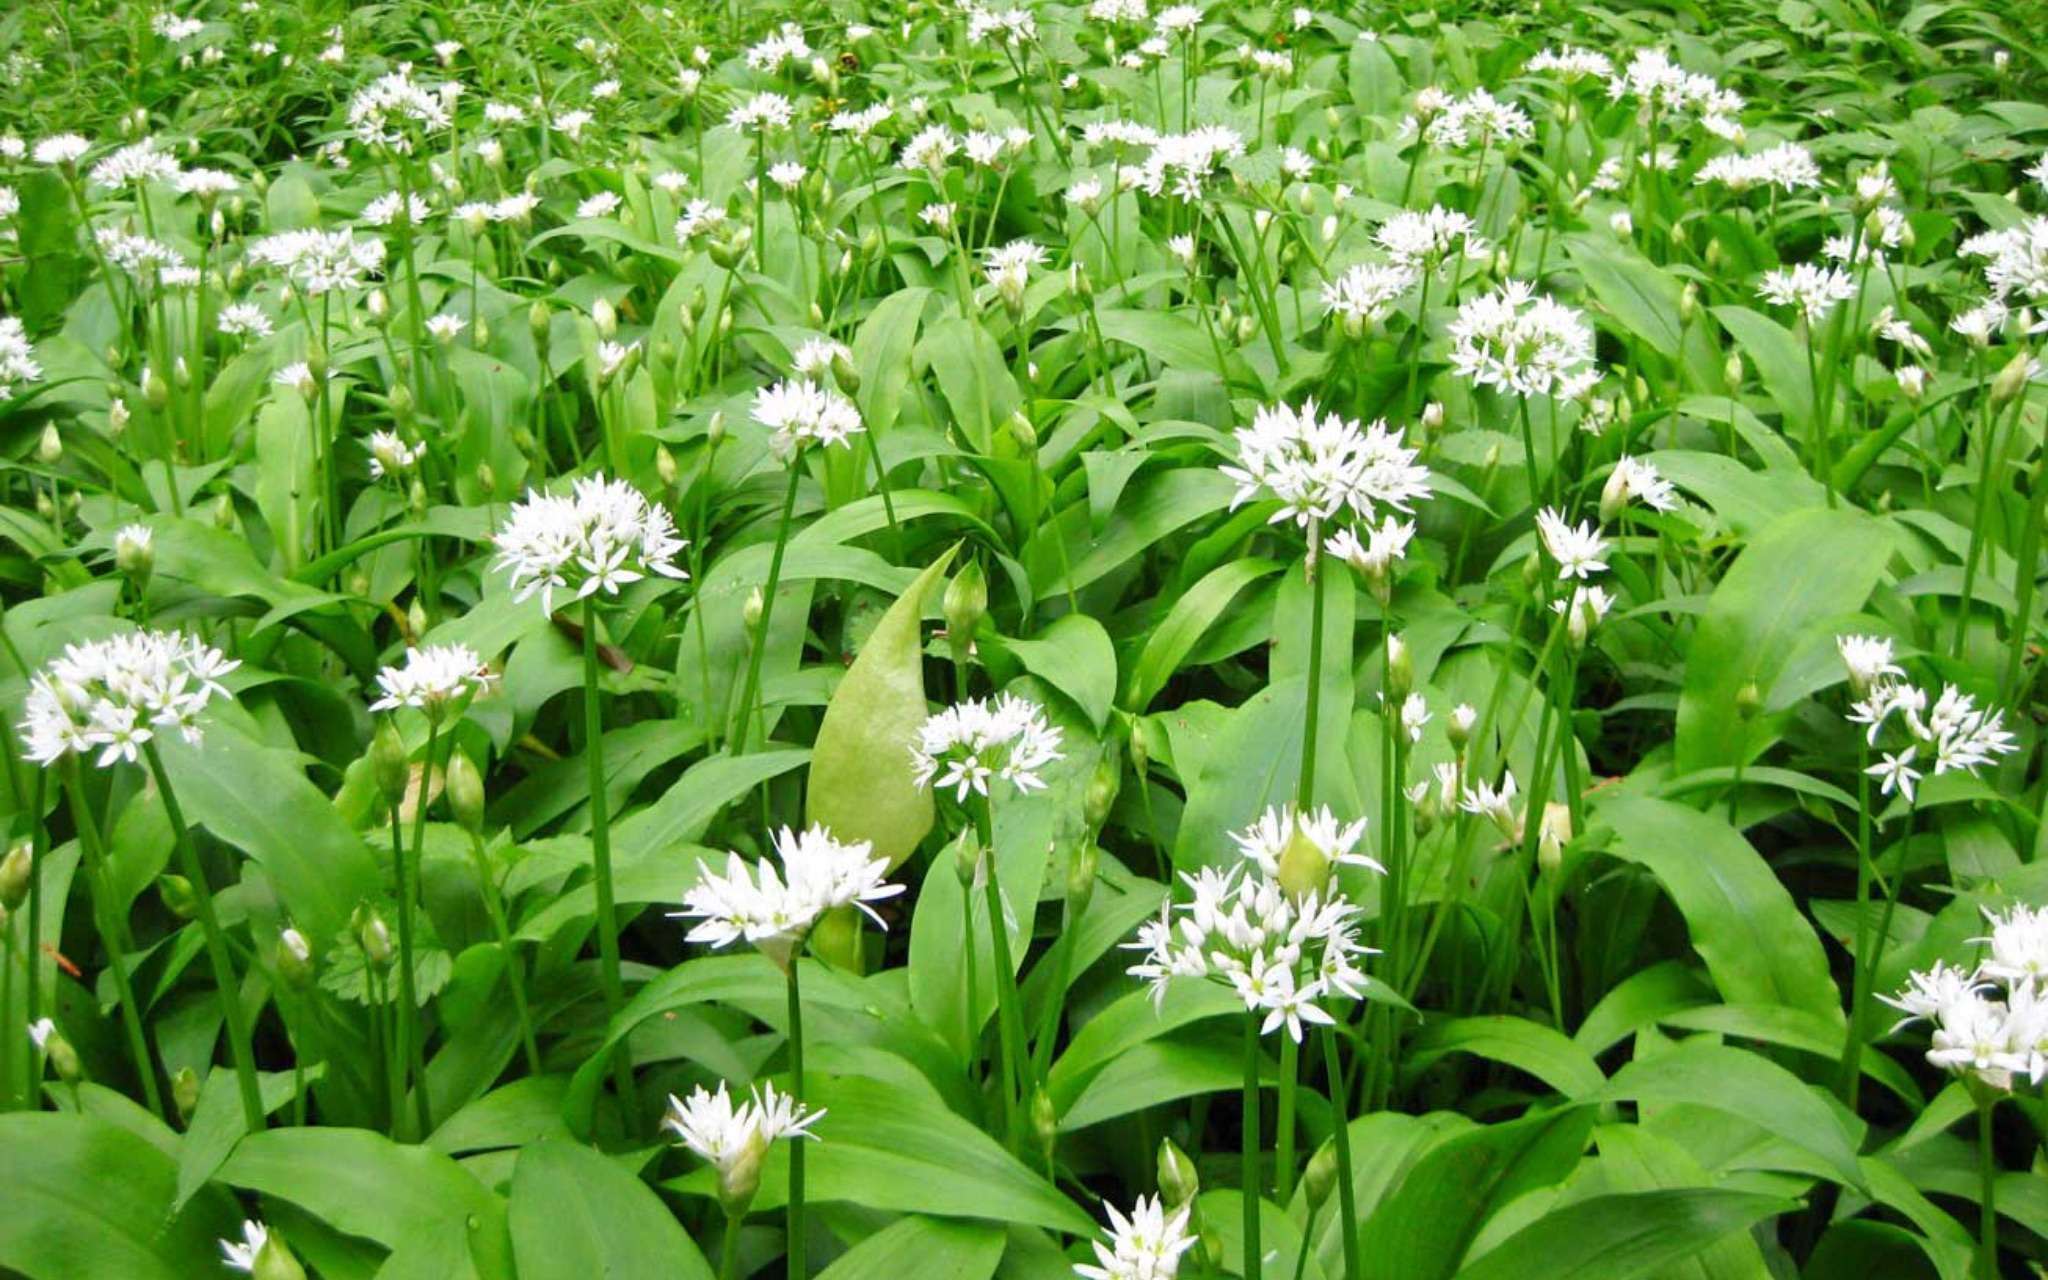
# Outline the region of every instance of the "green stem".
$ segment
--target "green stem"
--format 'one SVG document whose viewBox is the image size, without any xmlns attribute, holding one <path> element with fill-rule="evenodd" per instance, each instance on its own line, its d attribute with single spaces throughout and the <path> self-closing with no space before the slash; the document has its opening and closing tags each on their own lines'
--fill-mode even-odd
<svg viewBox="0 0 2048 1280">
<path fill-rule="evenodd" d="M 2002 691 L 2007 705 L 2020 705 L 2017 697 L 2026 649 L 2031 630 L 2044 516 L 2043 504 L 2048 501 L 2048 451 L 2044 451 L 2030 474 L 2028 503 L 2015 553 L 2016 564 L 2014 591 L 2016 606 L 2011 623 L 2010 652 Z"/>
<path fill-rule="evenodd" d="M 1275 1178 L 1276 1200 L 1284 1206 L 1292 1200 L 1293 1180 L 1297 1078 L 1299 1073 L 1299 1044 L 1289 1036 L 1280 1037 L 1280 1068 L 1275 1136 L 1276 1147 Z"/>
<path fill-rule="evenodd" d="M 585 711 L 585 754 L 587 762 L 593 867 L 602 985 L 608 1016 L 616 1017 L 622 1002 L 618 926 L 612 877 L 598 669 L 596 600 L 594 595 L 585 599 L 583 635 L 583 676 Z M 629 1051 L 622 1045 L 614 1050 L 613 1067 L 615 1084 L 631 1130 L 639 1131 L 639 1117 Z"/>
<path fill-rule="evenodd" d="M 1243 1280 L 1259 1280 L 1262 1275 L 1263 1252 L 1260 1235 L 1260 1186 L 1259 1170 L 1261 1146 L 1259 1116 L 1259 1024 L 1256 1015 L 1248 1013 L 1244 1020 L 1244 1065 L 1242 1095 L 1241 1177 L 1243 1212 Z"/>
<path fill-rule="evenodd" d="M 1015 970 L 1003 906 L 996 852 L 993 839 L 992 804 L 984 803 L 976 812 L 986 871 L 984 885 L 995 969 L 1002 1081 L 1000 1099 L 1005 1142 L 1014 1149 L 1017 1136 L 1015 1122 L 1019 1093 L 1022 1030 Z"/>
<path fill-rule="evenodd" d="M 1348 1129 L 1350 1117 L 1348 1104 L 1349 1090 L 1345 1086 L 1337 1045 L 1338 1033 L 1336 1026 L 1325 1026 L 1322 1033 L 1325 1072 L 1331 1094 L 1333 1130 L 1335 1148 L 1345 1280 L 1361 1280 L 1362 1273 L 1359 1255 L 1358 1222 Z"/>
<path fill-rule="evenodd" d="M 480 883 L 480 890 L 498 943 L 505 958 L 507 977 L 521 1031 L 522 1046 L 529 1074 L 537 1076 L 542 1072 L 536 1032 L 525 988 L 524 965 L 514 946 L 500 891 L 490 868 L 488 853 L 481 834 L 471 833 L 472 857 Z"/>
<path fill-rule="evenodd" d="M 1855 949 L 1853 958 L 1851 1011 L 1838 1083 L 1838 1093 L 1853 1114 L 1856 1110 L 1860 1091 L 1860 1065 L 1869 992 L 1868 970 L 1871 933 L 1868 916 L 1873 872 L 1870 846 L 1871 834 L 1869 748 L 1867 743 L 1859 746 L 1856 923 Z"/>
<path fill-rule="evenodd" d="M 1312 586 L 1312 602 L 1306 711 L 1296 798 L 1296 808 L 1305 812 L 1313 799 L 1319 729 L 1319 715 L 1324 653 L 1325 579 L 1317 543 L 1320 533 L 1319 523 L 1312 523 L 1309 531 L 1310 545 L 1305 563 Z"/>
<path fill-rule="evenodd" d="M 800 1136 L 790 1140 L 787 1222 L 787 1273 L 790 1280 L 804 1280 L 807 1274 L 805 1262 L 806 1248 L 804 1220 L 804 1142 Z M 804 1097 L 804 1067 L 799 976 L 800 954 L 792 954 L 789 961 L 787 988 L 792 1101 L 800 1108 Z"/>
<path fill-rule="evenodd" d="M 797 461 L 792 459 L 789 470 L 789 478 L 763 596 L 760 622 L 755 632 L 737 711 L 738 723 L 729 738 L 729 754 L 736 756 L 744 753 L 754 715 L 754 706 L 758 692 L 763 658 L 770 633 L 770 625 L 801 474 Z M 764 708 L 761 713 L 764 739 L 766 730 Z"/>
<path fill-rule="evenodd" d="M 265 1115 L 258 1086 L 250 1032 L 225 933 L 219 920 L 199 855 L 154 742 L 144 743 L 144 754 L 163 801 L 185 873 L 191 883 L 213 973 L 225 1018 L 247 1133 L 260 1133 L 265 1127 Z"/>
<path fill-rule="evenodd" d="M 124 926 L 115 912 L 111 888 L 106 877 L 105 853 L 98 829 L 84 795 L 82 770 L 76 757 L 71 758 L 66 790 L 82 850 L 82 862 L 88 883 L 95 926 L 112 972 L 133 1067 L 142 1083 L 149 1109 L 161 1119 L 167 1119 L 144 1026 L 128 968 Z"/>
<path fill-rule="evenodd" d="M 728 1213 L 721 1251 L 721 1259 L 719 1271 L 719 1280 L 739 1280 L 736 1270 L 740 1232 L 740 1215 Z"/>
<path fill-rule="evenodd" d="M 1993 1132 L 1992 1121 L 1995 1098 L 1987 1089 L 1978 1089 L 1978 1152 L 1980 1179 L 1979 1252 L 1979 1269 L 1981 1280 L 1998 1280 L 1998 1230 L 1996 1206 L 1996 1166 L 1992 1140 Z"/>
</svg>

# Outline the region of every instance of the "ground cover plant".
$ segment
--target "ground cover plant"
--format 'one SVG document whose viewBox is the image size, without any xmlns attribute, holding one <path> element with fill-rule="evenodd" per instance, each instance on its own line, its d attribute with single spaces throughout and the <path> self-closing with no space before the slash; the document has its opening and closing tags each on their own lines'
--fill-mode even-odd
<svg viewBox="0 0 2048 1280">
<path fill-rule="evenodd" d="M 2048 274 L 2048 66 L 2025 6 L 1825 0 L 1522 6 L 1024 3 L 145 5 L 18 6 L 0 20 L 0 816 L 0 1273 L 46 1280 L 743 1278 L 2018 1277 L 2048 1265 L 2048 879 L 2039 757 Z"/>
</svg>

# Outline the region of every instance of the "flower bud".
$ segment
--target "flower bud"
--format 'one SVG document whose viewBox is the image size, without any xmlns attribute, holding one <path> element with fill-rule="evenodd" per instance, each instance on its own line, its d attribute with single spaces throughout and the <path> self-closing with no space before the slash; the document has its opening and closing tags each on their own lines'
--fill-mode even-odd
<svg viewBox="0 0 2048 1280">
<path fill-rule="evenodd" d="M 252 1272 L 252 1280 L 307 1280 L 306 1273 L 277 1232 L 272 1229 L 256 1255 Z"/>
<path fill-rule="evenodd" d="M 1320 845 L 1308 836 L 1298 821 L 1293 823 L 1289 839 L 1279 854 L 1276 880 L 1289 897 L 1298 902 L 1328 887 L 1334 863 Z"/>
<path fill-rule="evenodd" d="M 276 952 L 276 966 L 281 977 L 292 987 L 302 989 L 309 985 L 314 976 L 314 967 L 310 943 L 298 929 L 288 926 L 281 931 Z"/>
<path fill-rule="evenodd" d="M 1550 802 L 1545 805 L 1539 821 L 1537 855 L 1539 867 L 1546 872 L 1555 872 L 1561 864 L 1562 849 L 1573 837 L 1569 807 L 1562 803 Z"/>
<path fill-rule="evenodd" d="M 148 526 L 125 526 L 117 532 L 114 543 L 115 563 L 118 571 L 138 584 L 146 583 L 152 572 L 154 563 L 153 536 Z"/>
<path fill-rule="evenodd" d="M 108 412 L 108 430 L 111 435 L 118 437 L 125 431 L 131 420 L 132 415 L 124 397 L 115 397 L 110 402 Z"/>
<path fill-rule="evenodd" d="M 1762 694 L 1754 681 L 1744 684 L 1737 692 L 1735 699 L 1735 708 L 1740 719 L 1745 722 L 1753 719 L 1762 707 Z"/>
<path fill-rule="evenodd" d="M 464 751 L 456 750 L 451 753 L 445 766 L 444 785 L 449 804 L 457 823 L 472 834 L 480 834 L 484 826 L 486 792 L 479 770 Z"/>
<path fill-rule="evenodd" d="M 1391 634 L 1386 637 L 1388 697 L 1391 704 L 1405 698 L 1412 691 L 1414 678 L 1413 658 L 1404 639 L 1400 634 Z"/>
<path fill-rule="evenodd" d="M 663 486 L 673 488 L 679 477 L 679 466 L 671 450 L 664 444 L 658 444 L 655 457 L 657 475 Z"/>
<path fill-rule="evenodd" d="M 749 633 L 757 632 L 760 627 L 765 610 L 765 601 L 761 588 L 757 586 L 751 589 L 743 607 L 743 623 Z"/>
<path fill-rule="evenodd" d="M 1306 1167 L 1302 1184 L 1310 1213 L 1316 1212 L 1327 1200 L 1335 1185 L 1338 1169 L 1333 1142 L 1326 1141 L 1317 1151 Z"/>
<path fill-rule="evenodd" d="M 948 643 L 956 663 L 964 663 L 973 652 L 975 632 L 986 611 L 988 596 L 985 576 L 976 559 L 969 559 L 949 582 L 944 597 L 943 606 Z"/>
<path fill-rule="evenodd" d="M 1084 819 L 1090 831 L 1099 831 L 1107 819 L 1119 792 L 1122 772 L 1120 763 L 1112 752 L 1104 752 L 1097 765 L 1084 795 Z"/>
<path fill-rule="evenodd" d="M 545 301 L 537 300 L 529 308 L 527 316 L 529 331 L 537 343 L 543 346 L 542 353 L 545 357 L 545 344 L 551 328 L 551 311 Z"/>
<path fill-rule="evenodd" d="M 980 874 L 981 848 L 976 832 L 970 827 L 962 830 L 953 845 L 953 866 L 962 888 L 971 890 Z"/>
<path fill-rule="evenodd" d="M 82 1066 L 74 1047 L 49 1018 L 43 1018 L 31 1030 L 31 1035 L 35 1038 L 49 1065 L 65 1083 L 75 1083 L 82 1078 Z"/>
<path fill-rule="evenodd" d="M 57 465 L 63 459 L 64 447 L 58 428 L 54 422 L 48 422 L 44 427 L 39 439 L 36 454 L 37 462 L 46 467 Z"/>
<path fill-rule="evenodd" d="M 479 487 L 487 497 L 496 494 L 496 482 L 495 471 L 487 460 L 480 460 L 476 466 L 474 476 Z"/>
<path fill-rule="evenodd" d="M 1021 408 L 1012 412 L 1006 420 L 1006 427 L 1010 435 L 1024 451 L 1031 452 L 1036 450 L 1038 443 L 1038 433 L 1029 418 Z"/>
<path fill-rule="evenodd" d="M 10 912 L 17 908 L 27 897 L 33 868 L 33 854 L 31 844 L 20 843 L 12 847 L 0 861 L 0 908 Z"/>
<path fill-rule="evenodd" d="M 1086 910 L 1094 891 L 1099 861 L 1098 848 L 1092 840 L 1083 840 L 1077 844 L 1068 864 L 1065 890 L 1065 907 L 1069 918 L 1077 920 Z"/>
<path fill-rule="evenodd" d="M 1166 1212 L 1170 1214 L 1191 1203 L 1200 1192 L 1200 1183 L 1197 1169 L 1189 1156 L 1169 1138 L 1161 1139 L 1157 1157 L 1157 1176 L 1160 1194 Z"/>
<path fill-rule="evenodd" d="M 236 526 L 236 514 L 231 496 L 223 491 L 217 498 L 213 506 L 212 518 L 215 527 L 225 531 L 233 531 Z"/>
<path fill-rule="evenodd" d="M 1424 406 L 1421 416 L 1421 422 L 1427 432 L 1433 433 L 1441 430 L 1445 421 L 1445 408 L 1441 401 L 1430 401 Z"/>
<path fill-rule="evenodd" d="M 1744 364 L 1740 352 L 1731 352 L 1724 362 L 1723 375 L 1728 387 L 1731 392 L 1739 388 L 1744 380 Z"/>
<path fill-rule="evenodd" d="M 1050 1094 L 1042 1084 L 1034 1090 L 1030 1104 L 1030 1114 L 1034 1135 L 1042 1149 L 1049 1150 L 1056 1144 L 1058 1133 L 1058 1115 Z"/>
<path fill-rule="evenodd" d="M 181 1125 L 188 1125 L 197 1107 L 201 1093 L 201 1083 L 195 1070 L 187 1065 L 177 1070 L 171 1077 L 171 1094 Z"/>
<path fill-rule="evenodd" d="M 409 753 L 395 725 L 389 718 L 384 718 L 374 733 L 369 752 L 373 776 L 387 806 L 396 805 L 402 801 L 408 786 L 410 773 Z"/>
<path fill-rule="evenodd" d="M 372 968 L 380 971 L 389 967 L 395 955 L 389 930 L 381 915 L 367 907 L 358 909 L 355 922 L 356 937 L 367 962 Z"/>
<path fill-rule="evenodd" d="M 746 1147 L 720 1170 L 718 1197 L 728 1217 L 729 1229 L 748 1210 L 758 1190 L 762 1166 L 770 1145 L 759 1129 L 755 1128 L 750 1133 Z"/>
<path fill-rule="evenodd" d="M 2032 359 L 2027 351 L 2023 349 L 2016 353 L 1994 378 L 1991 391 L 1991 401 L 1994 407 L 2000 407 L 2011 402 L 2023 392 L 2030 374 Z"/>
<path fill-rule="evenodd" d="M 861 378 L 848 357 L 842 352 L 835 352 L 832 358 L 831 367 L 834 380 L 842 392 L 849 396 L 857 395 L 861 385 Z"/>
<path fill-rule="evenodd" d="M 192 882 L 184 876 L 173 874 L 165 874 L 158 877 L 157 886 L 160 898 L 168 911 L 174 916 L 182 920 L 191 920 L 197 915 L 199 902 Z"/>
<path fill-rule="evenodd" d="M 1699 291 L 1697 282 L 1688 281 L 1682 290 L 1678 308 L 1681 325 L 1688 326 L 1696 316 L 1699 308 Z"/>
</svg>

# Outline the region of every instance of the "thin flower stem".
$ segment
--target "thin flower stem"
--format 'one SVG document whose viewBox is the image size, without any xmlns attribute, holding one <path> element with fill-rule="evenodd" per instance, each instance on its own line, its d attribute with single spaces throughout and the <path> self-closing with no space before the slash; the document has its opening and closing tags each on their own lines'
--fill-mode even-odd
<svg viewBox="0 0 2048 1280">
<path fill-rule="evenodd" d="M 1275 1129 L 1276 1154 L 1275 1167 L 1275 1199 L 1285 1206 L 1291 1199 L 1293 1190 L 1296 1096 L 1299 1071 L 1299 1044 L 1290 1037 L 1282 1035 L 1280 1042 L 1278 1105 Z"/>
<path fill-rule="evenodd" d="M 150 1111 L 161 1119 L 167 1119 L 146 1034 L 127 961 L 124 926 L 115 913 L 111 887 L 106 876 L 106 855 L 99 829 L 84 796 L 82 770 L 74 756 L 65 784 L 82 852 L 81 862 L 86 874 L 95 924 L 113 976 L 132 1063 L 142 1085 Z"/>
<path fill-rule="evenodd" d="M 2033 608 L 2044 517 L 2044 502 L 2048 502 L 2048 451 L 2044 451 L 2030 473 L 2027 507 L 2015 553 L 2015 609 L 2011 621 L 2010 649 L 2006 671 L 2001 687 L 2004 700 L 2010 705 L 2024 705 L 2020 699 L 2023 662 L 2032 628 Z"/>
<path fill-rule="evenodd" d="M 26 1024 L 32 1025 L 41 1017 L 42 887 L 48 828 L 43 820 L 47 794 L 47 771 L 38 768 L 32 790 L 30 865 L 27 908 L 27 953 L 25 958 L 28 974 L 28 986 L 25 998 Z"/>
<path fill-rule="evenodd" d="M 787 1273 L 790 1280 L 804 1280 L 807 1275 L 804 1212 L 805 1163 L 804 1143 L 800 1137 L 789 1142 L 789 1195 L 787 1209 Z M 799 970 L 800 950 L 790 956 L 787 974 L 788 1032 L 791 1066 L 791 1098 L 800 1112 L 804 1099 L 804 1067 Z"/>
<path fill-rule="evenodd" d="M 1992 1124 L 1995 1096 L 1986 1088 L 1977 1091 L 1978 1153 L 1980 1184 L 1978 1269 L 1982 1280 L 1998 1280 L 1998 1229 L 1996 1203 L 1996 1168 Z"/>
<path fill-rule="evenodd" d="M 1002 1080 L 1000 1099 L 1005 1143 L 1014 1149 L 1017 1136 L 1015 1120 L 1021 1095 L 1018 1087 L 1023 1077 L 1021 1012 L 998 871 L 998 862 L 993 837 L 992 804 L 985 802 L 976 812 L 986 874 L 984 886 L 995 970 Z"/>
<path fill-rule="evenodd" d="M 739 1280 L 737 1265 L 741 1215 L 728 1213 L 726 1220 L 726 1227 L 722 1241 L 719 1280 Z M 801 1147 L 799 1142 L 793 1146 Z"/>
<path fill-rule="evenodd" d="M 753 720 L 763 658 L 770 632 L 770 625 L 801 474 L 797 461 L 791 460 L 789 477 L 768 574 L 763 593 L 760 621 L 755 633 L 736 714 L 738 722 L 729 738 L 729 755 L 736 756 L 743 754 L 746 748 L 750 726 Z M 766 731 L 764 708 L 761 713 L 764 739 Z"/>
<path fill-rule="evenodd" d="M 597 616 L 595 596 L 586 597 L 583 618 L 583 676 L 585 711 L 585 755 L 587 760 L 593 870 L 602 984 L 608 1017 L 616 1017 L 622 1003 L 618 925 L 613 886 L 606 790 L 607 781 L 602 744 L 602 724 L 596 638 Z M 613 1077 L 631 1129 L 637 1133 L 640 1124 L 629 1050 L 622 1044 L 613 1051 Z"/>
<path fill-rule="evenodd" d="M 1349 1090 L 1345 1087 L 1337 1043 L 1339 1030 L 1334 1025 L 1324 1027 L 1321 1034 L 1325 1069 L 1333 1110 L 1333 1135 L 1337 1167 L 1337 1187 L 1339 1202 L 1345 1280 L 1362 1280 L 1361 1261 L 1359 1255 L 1358 1222 L 1349 1138 Z"/>
<path fill-rule="evenodd" d="M 265 1129 L 265 1114 L 258 1085 L 249 1027 L 225 932 L 220 923 L 199 855 L 154 742 L 147 742 L 142 749 L 159 791 L 177 844 L 186 877 L 190 880 L 225 1020 L 247 1132 L 253 1134 Z"/>
<path fill-rule="evenodd" d="M 1259 1175 L 1261 1146 L 1259 1112 L 1259 1023 L 1255 1013 L 1247 1013 L 1243 1023 L 1244 1061 L 1242 1104 L 1241 1180 L 1243 1211 L 1243 1280 L 1261 1280 L 1263 1253 L 1260 1235 L 1261 1184 Z"/>
<path fill-rule="evenodd" d="M 505 958 L 507 982 L 511 992 L 521 1032 L 522 1047 L 529 1073 L 538 1077 L 542 1070 L 535 1028 L 525 986 L 524 966 L 510 933 L 501 893 L 490 868 L 488 852 L 481 834 L 471 833 L 471 849 L 484 903 L 500 949 Z"/>
<path fill-rule="evenodd" d="M 1871 940 L 1869 913 L 1872 878 L 1869 748 L 1866 743 L 1859 746 L 1858 769 L 1858 799 L 1856 933 L 1852 975 L 1852 995 L 1850 1016 L 1837 1090 L 1853 1115 L 1857 1108 L 1860 1091 L 1860 1062 L 1864 1046 L 1864 1031 L 1869 995 L 1869 959 Z"/>
<path fill-rule="evenodd" d="M 1313 521 L 1309 530 L 1309 549 L 1304 564 L 1312 586 L 1311 625 L 1306 710 L 1296 795 L 1296 809 L 1306 811 L 1313 800 L 1317 758 L 1320 701 L 1324 655 L 1325 605 L 1325 575 L 1318 561 L 1320 528 Z"/>
<path fill-rule="evenodd" d="M 420 1026 L 414 967 L 414 932 L 412 896 L 418 885 L 418 874 L 423 861 L 425 824 L 440 737 L 438 720 L 430 718 L 428 739 L 417 796 L 410 845 L 411 869 L 408 873 L 406 848 L 399 842 L 397 806 L 393 813 L 393 838 L 402 958 L 400 972 L 400 1037 L 405 1048 L 406 1066 L 412 1074 L 419 1139 L 424 1140 L 433 1128 L 427 1090 L 424 1056 L 425 1029 Z"/>
</svg>

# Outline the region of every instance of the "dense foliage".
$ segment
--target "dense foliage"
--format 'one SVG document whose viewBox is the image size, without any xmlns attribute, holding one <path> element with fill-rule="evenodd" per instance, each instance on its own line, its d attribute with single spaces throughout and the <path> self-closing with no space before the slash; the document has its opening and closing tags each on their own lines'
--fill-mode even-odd
<svg viewBox="0 0 2048 1280">
<path fill-rule="evenodd" d="M 1571 6 L 970 2 L 176 5 L 38 2 L 0 17 L 0 703 L 6 725 L 0 805 L 0 1272 L 44 1280 L 731 1277 L 1170 1278 L 2021 1276 L 2048 1263 L 2048 879 L 2039 755 L 2048 280 L 2048 62 L 2025 7 L 1966 0 L 1740 0 Z"/>
</svg>

